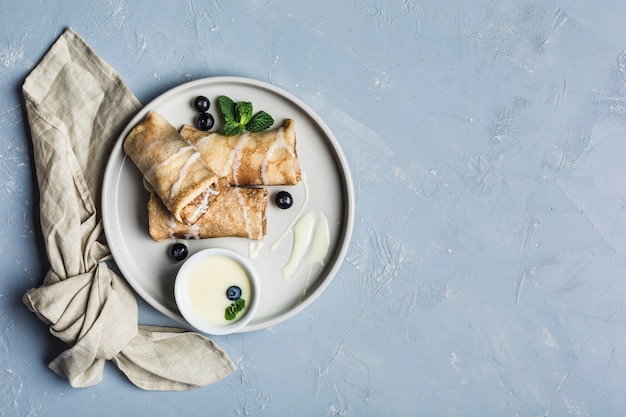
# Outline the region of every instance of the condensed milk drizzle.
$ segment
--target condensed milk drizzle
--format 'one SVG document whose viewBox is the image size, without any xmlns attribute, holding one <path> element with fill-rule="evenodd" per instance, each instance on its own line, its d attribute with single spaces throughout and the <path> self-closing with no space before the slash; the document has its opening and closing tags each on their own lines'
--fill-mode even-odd
<svg viewBox="0 0 626 417">
<path fill-rule="evenodd" d="M 310 210 L 301 217 L 297 221 L 293 228 L 293 241 L 291 253 L 288 261 L 282 269 L 282 277 L 287 281 L 291 281 L 304 265 L 309 266 L 309 278 L 313 265 L 318 264 L 323 266 L 323 262 L 327 254 L 329 246 L 329 235 L 328 222 L 325 216 L 318 210 Z"/>
<path fill-rule="evenodd" d="M 246 144 L 250 138 L 249 134 L 244 133 L 240 137 L 235 147 L 231 152 L 230 157 L 230 164 L 232 167 L 232 176 L 234 184 L 238 186 L 239 184 L 238 176 L 239 174 L 239 169 L 241 165 L 243 153 Z"/>
</svg>

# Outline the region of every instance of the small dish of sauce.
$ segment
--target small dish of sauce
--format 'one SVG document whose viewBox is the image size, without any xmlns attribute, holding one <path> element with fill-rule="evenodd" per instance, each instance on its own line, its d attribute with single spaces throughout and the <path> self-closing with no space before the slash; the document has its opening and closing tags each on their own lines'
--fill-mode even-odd
<svg viewBox="0 0 626 417">
<path fill-rule="evenodd" d="M 188 258 L 177 273 L 174 289 L 176 302 L 181 314 L 190 325 L 203 332 L 214 335 L 223 335 L 237 332 L 247 325 L 254 315 L 259 304 L 260 292 L 258 275 L 254 268 L 246 259 L 234 252 L 219 248 L 213 248 L 200 251 Z"/>
</svg>

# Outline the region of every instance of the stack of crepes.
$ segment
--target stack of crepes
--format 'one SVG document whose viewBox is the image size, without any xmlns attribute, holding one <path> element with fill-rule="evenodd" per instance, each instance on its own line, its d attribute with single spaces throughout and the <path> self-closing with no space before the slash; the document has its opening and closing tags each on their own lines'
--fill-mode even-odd
<svg viewBox="0 0 626 417">
<path fill-rule="evenodd" d="M 182 239 L 201 239 L 221 237 L 243 237 L 261 241 L 266 233 L 266 212 L 269 196 L 265 185 L 294 185 L 302 178 L 296 150 L 296 139 L 293 120 L 287 118 L 280 128 L 259 132 L 228 136 L 213 132 L 201 131 L 186 125 L 179 131 L 162 116 L 153 111 L 141 122 L 131 130 L 124 142 L 124 150 L 137 166 L 150 186 L 151 194 L 148 205 L 149 233 L 154 240 L 162 241 L 169 238 Z"/>
</svg>

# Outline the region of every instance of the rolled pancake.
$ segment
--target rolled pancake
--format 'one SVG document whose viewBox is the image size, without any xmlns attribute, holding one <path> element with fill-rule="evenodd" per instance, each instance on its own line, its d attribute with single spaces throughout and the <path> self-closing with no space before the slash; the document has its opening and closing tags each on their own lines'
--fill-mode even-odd
<svg viewBox="0 0 626 417">
<path fill-rule="evenodd" d="M 266 233 L 266 210 L 269 198 L 267 190 L 263 188 L 226 187 L 221 188 L 219 196 L 215 199 L 206 213 L 194 225 L 186 225 L 177 221 L 165 207 L 157 195 L 153 192 L 148 203 L 149 232 L 152 238 L 157 241 L 162 241 L 169 238 L 180 239 L 202 239 L 224 237 L 240 237 L 258 240 L 262 240 Z"/>
<path fill-rule="evenodd" d="M 230 185 L 239 186 L 262 185 L 295 185 L 301 178 L 301 172 L 296 150 L 296 137 L 293 119 L 286 119 L 280 128 L 254 133 L 247 132 L 242 134 L 229 136 L 217 133 L 201 131 L 185 124 L 180 131 L 181 135 L 198 150 L 208 165 L 221 177 L 225 177 Z"/>
<path fill-rule="evenodd" d="M 124 150 L 136 165 L 177 221 L 187 224 L 193 224 L 202 216 L 219 193 L 219 186 L 218 177 L 215 173 L 206 163 L 195 148 L 189 144 L 169 122 L 156 112 L 151 112 L 147 118 L 131 130 L 124 142 Z"/>
</svg>

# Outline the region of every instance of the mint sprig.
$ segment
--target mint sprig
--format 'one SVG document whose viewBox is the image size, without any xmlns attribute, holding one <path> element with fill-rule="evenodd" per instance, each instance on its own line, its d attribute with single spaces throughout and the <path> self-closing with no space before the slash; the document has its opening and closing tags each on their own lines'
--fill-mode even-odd
<svg viewBox="0 0 626 417">
<path fill-rule="evenodd" d="M 223 95 L 218 97 L 218 104 L 221 112 L 224 118 L 224 133 L 229 136 L 239 134 L 245 131 L 252 132 L 259 132 L 269 128 L 274 124 L 274 118 L 264 111 L 260 111 L 254 114 L 253 106 L 251 102 L 242 101 L 236 103 L 227 96 Z"/>
<path fill-rule="evenodd" d="M 225 316 L 224 314 L 225 319 L 230 321 L 235 319 L 238 313 L 242 311 L 245 307 L 245 301 L 243 298 L 239 298 L 234 302 L 229 305 L 225 310 Z"/>
</svg>

